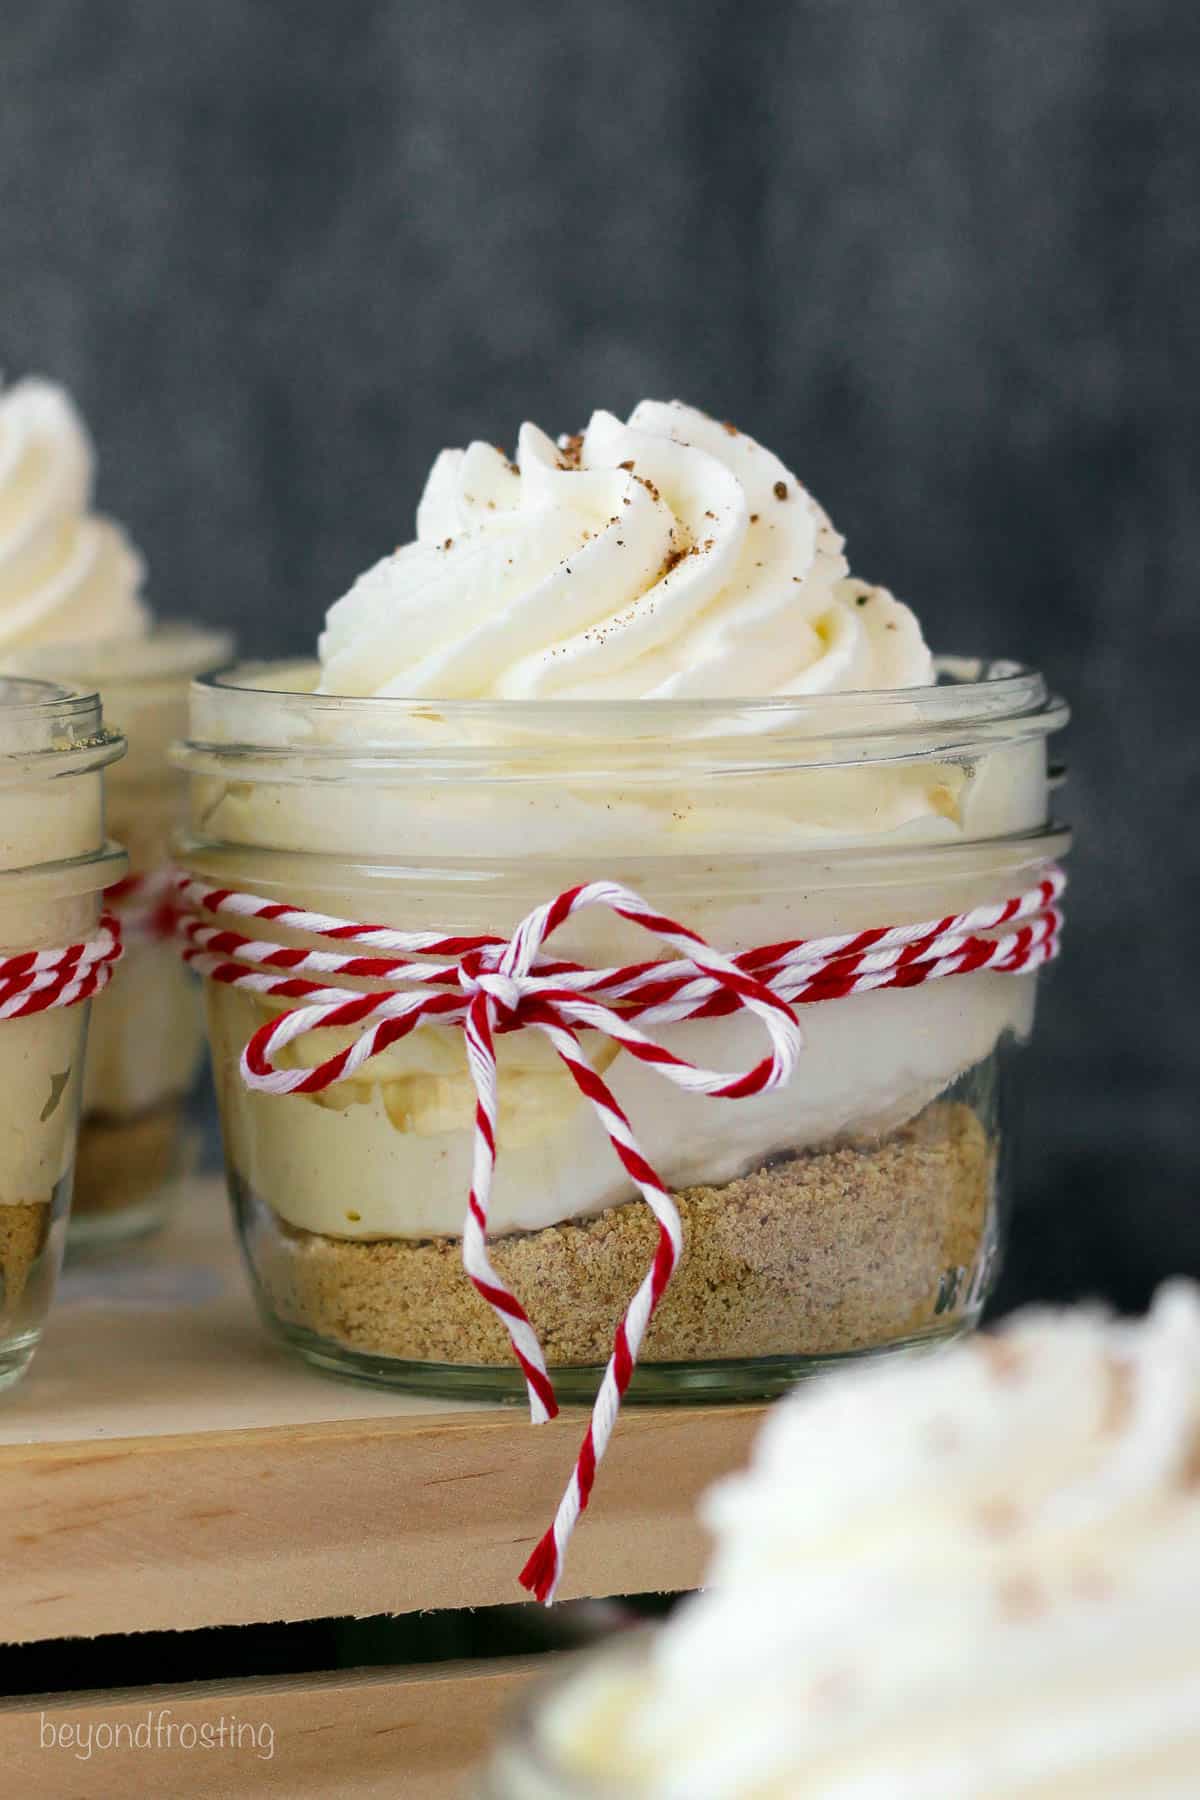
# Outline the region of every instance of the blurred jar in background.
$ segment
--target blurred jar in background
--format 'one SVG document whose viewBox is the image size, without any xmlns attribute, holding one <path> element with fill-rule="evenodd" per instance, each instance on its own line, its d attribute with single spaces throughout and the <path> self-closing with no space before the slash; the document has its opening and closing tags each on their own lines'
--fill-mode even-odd
<svg viewBox="0 0 1200 1800">
<path fill-rule="evenodd" d="M 162 1218 L 165 1189 L 189 1162 L 183 1107 L 201 1062 L 202 1040 L 195 994 L 170 945 L 165 869 L 181 789 L 165 752 L 185 727 L 188 685 L 194 676 L 228 659 L 231 642 L 221 633 L 174 622 L 155 624 L 142 595 L 144 562 L 119 525 L 92 510 L 95 454 L 83 420 L 64 389 L 39 378 L 27 378 L 0 394 L 0 669 L 101 693 L 107 715 L 126 731 L 132 752 L 108 790 L 108 829 L 130 852 L 130 872 L 107 898 L 121 916 L 128 955 L 121 984 L 97 999 L 91 1028 L 76 1179 L 72 1243 L 116 1240 L 149 1229 Z"/>
<path fill-rule="evenodd" d="M 65 1003 L 39 1008 L 55 990 L 51 967 L 31 964 L 27 953 L 65 950 L 97 938 L 104 890 L 123 877 L 127 866 L 123 853 L 104 840 L 102 772 L 124 753 L 120 736 L 103 728 L 98 697 L 40 682 L 0 677 L 0 962 L 5 968 L 0 980 L 0 1388 L 20 1379 L 37 1346 L 61 1260 L 69 1209 L 83 1079 L 85 1037 L 91 1000 L 71 997 L 83 959 L 70 962 Z"/>
<path fill-rule="evenodd" d="M 204 1032 L 195 984 L 174 947 L 168 883 L 169 839 L 182 811 L 182 778 L 167 762 L 168 746 L 185 734 L 189 687 L 193 677 L 228 659 L 232 645 L 227 635 L 171 621 L 136 639 L 76 649 L 57 647 L 26 657 L 25 667 L 72 669 L 75 681 L 101 690 L 107 716 L 121 723 L 130 751 L 107 785 L 107 829 L 128 851 L 130 873 L 107 897 L 121 921 L 125 953 L 121 981 L 96 999 L 90 1031 L 70 1236 L 72 1248 L 124 1239 L 154 1229 L 164 1217 L 172 1185 L 193 1167 L 199 1143 L 186 1112 L 204 1057 Z"/>
</svg>

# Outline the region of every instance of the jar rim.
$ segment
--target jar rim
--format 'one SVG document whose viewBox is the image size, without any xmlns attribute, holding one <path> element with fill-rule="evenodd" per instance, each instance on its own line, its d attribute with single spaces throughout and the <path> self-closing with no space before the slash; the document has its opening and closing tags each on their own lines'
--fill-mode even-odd
<svg viewBox="0 0 1200 1800">
<path fill-rule="evenodd" d="M 344 909 L 349 894 L 435 883 L 440 891 L 490 892 L 501 906 L 512 899 L 520 912 L 529 911 L 547 892 L 563 889 L 580 879 L 579 855 L 552 856 L 540 853 L 520 858 L 518 875 L 500 857 L 440 855 L 415 862 L 404 854 L 360 856 L 261 844 L 231 846 L 185 826 L 173 834 L 173 853 L 181 866 L 221 887 L 232 883 L 226 856 L 253 850 L 255 891 L 270 899 L 283 899 L 302 888 L 308 903 L 335 914 Z M 773 878 L 755 870 L 759 893 L 794 892 L 801 869 L 809 893 L 833 888 L 872 887 L 899 879 L 908 867 L 936 886 L 979 875 L 1034 880 L 1071 851 L 1072 832 L 1054 818 L 1028 830 L 955 842 L 851 844 L 827 848 L 816 862 L 810 846 L 775 852 Z M 620 857 L 623 876 L 639 890 L 665 891 L 674 876 L 682 897 L 694 878 L 676 852 Z M 747 851 L 720 852 L 706 870 L 706 892 L 720 896 L 745 892 Z"/>
<path fill-rule="evenodd" d="M 25 894 L 36 893 L 49 900 L 60 900 L 103 891 L 121 880 L 129 871 L 129 857 L 124 848 L 107 838 L 96 848 L 71 857 L 0 870 L 0 898 L 12 900 L 14 888 Z"/>
<path fill-rule="evenodd" d="M 692 699 L 490 700 L 334 695 L 314 692 L 320 669 L 313 662 L 242 662 L 193 681 L 189 738 L 175 753 L 182 766 L 195 770 L 210 756 L 271 759 L 282 756 L 401 763 L 431 769 L 444 758 L 461 770 L 464 762 L 510 750 L 524 757 L 577 755 L 589 747 L 626 756 L 638 746 L 683 753 L 720 744 L 743 755 L 754 744 L 772 763 L 803 744 L 802 761 L 824 763 L 965 751 L 985 741 L 1049 735 L 1067 722 L 1068 710 L 1037 671 L 1012 661 L 945 657 L 937 659 L 938 681 L 930 686 L 831 694 Z"/>
<path fill-rule="evenodd" d="M 33 776 L 58 776 L 100 769 L 125 754 L 125 738 L 103 724 L 101 696 L 89 689 L 14 673 L 0 674 L 0 783 L 26 783 Z"/>
</svg>

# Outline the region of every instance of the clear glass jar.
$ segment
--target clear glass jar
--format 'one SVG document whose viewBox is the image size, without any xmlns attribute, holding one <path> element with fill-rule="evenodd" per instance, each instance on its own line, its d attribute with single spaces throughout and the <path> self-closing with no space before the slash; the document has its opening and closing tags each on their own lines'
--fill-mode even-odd
<svg viewBox="0 0 1200 1800">
<path fill-rule="evenodd" d="M 103 727 L 99 698 L 40 681 L 0 677 L 0 955 L 68 946 L 90 936 L 99 918 L 104 888 L 124 876 L 125 854 L 104 840 L 103 771 L 124 753 L 124 739 Z M 62 1255 L 71 1196 L 89 1002 L 0 1020 L 0 1388 L 20 1378 L 37 1346 Z"/>
<path fill-rule="evenodd" d="M 652 1630 L 641 1627 L 625 1632 L 594 1649 L 572 1658 L 552 1676 L 535 1681 L 503 1722 L 494 1746 L 470 1789 L 470 1800 L 631 1800 L 638 1787 L 636 1772 L 619 1766 L 620 1718 L 636 1703 L 645 1686 Z"/>
<path fill-rule="evenodd" d="M 71 1249 L 123 1240 L 156 1228 L 165 1216 L 173 1184 L 194 1165 L 199 1136 L 188 1122 L 187 1107 L 204 1055 L 204 1030 L 195 985 L 174 948 L 162 891 L 171 835 L 182 813 L 182 778 L 168 761 L 168 747 L 186 733 L 188 693 L 192 678 L 229 660 L 233 643 L 223 633 L 179 623 L 165 623 L 141 638 L 27 651 L 21 668 L 100 690 L 106 716 L 128 739 L 129 754 L 109 780 L 107 794 L 109 829 L 130 855 L 131 879 L 109 902 L 121 916 L 126 947 L 122 979 L 98 997 L 93 1007 L 70 1232 Z"/>
<path fill-rule="evenodd" d="M 180 861 L 202 881 L 354 920 L 417 930 L 508 935 L 530 910 L 580 881 L 617 879 L 727 952 L 803 937 L 939 918 L 1028 888 L 1066 845 L 1047 817 L 1046 737 L 1066 716 L 1035 673 L 954 662 L 930 690 L 737 703 L 436 703 L 315 696 L 311 666 L 250 665 L 194 687 L 189 741 L 179 754 L 191 787 Z M 1035 979 L 983 971 L 908 989 L 858 995 L 801 1008 L 806 1050 L 788 1088 L 733 1102 L 687 1095 L 601 1037 L 582 1040 L 680 1207 L 685 1254 L 644 1342 L 634 1398 L 751 1396 L 775 1391 L 833 1359 L 950 1336 L 976 1322 L 994 1277 L 1005 1221 L 1009 1105 L 1004 1065 L 1032 1026 Z M 237 1061 L 252 1032 L 287 1003 L 209 982 L 208 1018 L 233 1205 L 263 1315 L 278 1335 L 318 1365 L 429 1393 L 518 1398 L 525 1393 L 503 1330 L 462 1273 L 461 1229 L 470 1182 L 475 1102 L 459 1030 L 426 1026 L 322 1093 L 281 1098 L 245 1088 Z M 491 1205 L 491 1256 L 538 1328 L 560 1399 L 590 1398 L 620 1315 L 653 1259 L 656 1229 L 592 1112 L 538 1032 L 499 1037 L 499 1154 Z M 596 967 L 637 962 L 668 951 L 607 910 L 574 914 L 553 938 L 553 954 Z M 745 1014 L 673 1024 L 654 1035 L 696 1063 L 739 1071 L 763 1055 L 762 1025 Z M 307 1067 L 352 1039 L 326 1029 L 295 1041 L 286 1056 Z"/>
</svg>

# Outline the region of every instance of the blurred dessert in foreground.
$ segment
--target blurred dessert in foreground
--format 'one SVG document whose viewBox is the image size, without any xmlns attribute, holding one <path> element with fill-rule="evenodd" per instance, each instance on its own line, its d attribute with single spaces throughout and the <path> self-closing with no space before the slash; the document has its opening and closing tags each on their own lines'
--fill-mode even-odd
<svg viewBox="0 0 1200 1800">
<path fill-rule="evenodd" d="M 860 1367 L 831 1377 L 777 1406 L 747 1471 L 712 1492 L 704 1512 L 717 1537 L 707 1590 L 685 1604 L 656 1638 L 606 1649 L 540 1703 L 497 1755 L 486 1792 L 500 1799 L 622 1795 L 627 1800 L 944 1799 L 1086 1795 L 1091 1800 L 1196 1795 L 1200 1779 L 1200 1290 L 1180 1282 L 1163 1289 L 1145 1322 L 1116 1321 L 1094 1310 L 1026 1313 L 1001 1333 L 979 1337 L 921 1362 Z"/>
</svg>

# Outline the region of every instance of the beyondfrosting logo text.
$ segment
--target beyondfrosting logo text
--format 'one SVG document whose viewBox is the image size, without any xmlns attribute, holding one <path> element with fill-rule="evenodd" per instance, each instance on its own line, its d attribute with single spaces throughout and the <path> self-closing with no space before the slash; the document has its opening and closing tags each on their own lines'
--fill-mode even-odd
<svg viewBox="0 0 1200 1800">
<path fill-rule="evenodd" d="M 68 1751 L 79 1761 L 90 1761 L 94 1755 L 120 1751 L 246 1751 L 262 1761 L 272 1761 L 275 1751 L 275 1728 L 266 1722 L 255 1723 L 224 1715 L 212 1720 L 197 1722 L 175 1720 L 171 1708 L 149 1709 L 140 1720 L 66 1719 L 40 1714 L 39 1745 L 40 1749 Z"/>
</svg>

